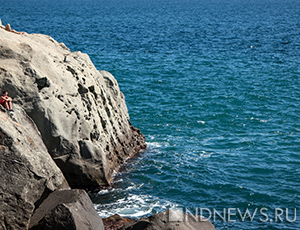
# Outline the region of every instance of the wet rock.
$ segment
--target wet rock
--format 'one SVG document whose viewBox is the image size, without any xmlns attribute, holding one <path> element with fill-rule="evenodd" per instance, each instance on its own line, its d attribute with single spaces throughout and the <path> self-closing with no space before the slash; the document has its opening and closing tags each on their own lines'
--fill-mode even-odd
<svg viewBox="0 0 300 230">
<path fill-rule="evenodd" d="M 105 229 L 106 230 L 116 230 L 120 229 L 125 225 L 131 222 L 132 222 L 132 220 L 128 218 L 122 217 L 117 214 L 114 215 L 103 219 L 102 218 Z"/>
</svg>

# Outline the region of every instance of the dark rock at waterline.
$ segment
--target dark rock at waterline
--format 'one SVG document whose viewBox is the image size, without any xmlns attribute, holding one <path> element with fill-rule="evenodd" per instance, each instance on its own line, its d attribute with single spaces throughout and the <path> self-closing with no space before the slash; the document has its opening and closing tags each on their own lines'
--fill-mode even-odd
<svg viewBox="0 0 300 230">
<path fill-rule="evenodd" d="M 19 35 L 0 29 L 0 89 L 8 90 L 15 103 L 21 105 L 36 124 L 49 153 L 62 171 L 70 186 L 74 188 L 107 186 L 110 182 L 114 171 L 128 158 L 145 146 L 145 139 L 139 130 L 133 127 L 130 122 L 124 96 L 120 90 L 116 79 L 109 73 L 105 71 L 98 71 L 91 61 L 88 55 L 80 52 L 71 52 L 63 43 L 59 43 L 49 36 L 38 34 L 29 34 Z"/>
<path fill-rule="evenodd" d="M 116 214 L 115 215 L 102 219 L 103 221 L 104 226 L 105 230 L 116 230 L 120 229 L 125 225 L 133 221 L 132 220 L 132 219 L 127 218 L 119 216 L 120 215 Z"/>
<path fill-rule="evenodd" d="M 178 211 L 174 211 L 170 209 L 169 210 L 153 215 L 147 218 L 142 218 L 138 220 L 133 221 L 130 223 L 122 227 L 121 230 L 215 230 L 213 224 L 206 219 L 202 218 L 193 218 L 195 217 Z"/>
<path fill-rule="evenodd" d="M 72 190 L 62 190 L 53 192 L 49 196 L 40 206 L 35 212 L 31 219 L 30 226 L 30 230 L 49 230 L 53 229 L 62 230 L 104 230 L 103 222 L 96 212 L 90 199 L 85 191 L 77 189 Z"/>
</svg>

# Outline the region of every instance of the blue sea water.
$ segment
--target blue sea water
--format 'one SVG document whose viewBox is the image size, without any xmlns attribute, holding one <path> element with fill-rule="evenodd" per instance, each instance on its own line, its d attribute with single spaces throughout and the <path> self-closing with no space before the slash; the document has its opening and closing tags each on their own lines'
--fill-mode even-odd
<svg viewBox="0 0 300 230">
<path fill-rule="evenodd" d="M 140 129 L 147 139 L 148 149 L 137 158 L 128 161 L 116 175 L 113 187 L 90 195 L 100 216 L 105 217 L 115 213 L 129 217 L 147 216 L 171 208 L 183 208 L 191 211 L 204 208 L 226 213 L 231 208 L 245 212 L 248 208 L 251 213 L 256 209 L 266 208 L 269 219 L 265 221 L 265 216 L 256 214 L 253 221 L 232 216 L 231 221 L 219 219 L 211 220 L 217 229 L 300 229 L 300 118 L 300 2 L 296 0 L 152 0 L 49 0 L 7 1 L 1 0 L 0 14 L 3 24 L 9 23 L 17 30 L 50 35 L 60 42 L 64 42 L 71 50 L 88 53 L 99 70 L 105 69 L 115 76 L 125 96 L 132 124 Z M 274 219 L 276 207 L 283 209 L 282 221 Z M 288 219 L 293 220 L 296 208 L 296 221 L 288 221 L 285 214 L 288 208 Z"/>
</svg>

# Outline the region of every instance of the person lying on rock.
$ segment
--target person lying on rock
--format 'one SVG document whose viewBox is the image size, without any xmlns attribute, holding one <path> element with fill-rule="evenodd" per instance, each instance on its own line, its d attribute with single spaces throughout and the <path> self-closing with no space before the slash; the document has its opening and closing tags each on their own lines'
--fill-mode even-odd
<svg viewBox="0 0 300 230">
<path fill-rule="evenodd" d="M 0 104 L 9 111 L 12 111 L 13 113 L 12 106 L 12 98 L 8 97 L 8 93 L 7 91 L 3 91 L 2 97 L 1 95 L 0 98 Z"/>
<path fill-rule="evenodd" d="M 7 31 L 18 34 L 24 34 L 24 32 L 19 32 L 15 30 L 12 30 L 10 24 L 8 24 L 4 27 L 2 24 L 1 19 L 0 20 L 0 28 L 1 28 Z"/>
</svg>

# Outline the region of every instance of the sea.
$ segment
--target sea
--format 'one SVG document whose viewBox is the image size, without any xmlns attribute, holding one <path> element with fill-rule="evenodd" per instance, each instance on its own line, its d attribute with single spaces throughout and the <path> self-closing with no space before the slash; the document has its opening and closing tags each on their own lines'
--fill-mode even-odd
<svg viewBox="0 0 300 230">
<path fill-rule="evenodd" d="M 97 68 L 111 72 L 117 80 L 126 100 L 132 124 L 145 135 L 148 148 L 137 157 L 127 161 L 115 175 L 112 187 L 96 192 L 89 193 L 100 217 L 107 217 L 115 213 L 132 219 L 148 216 L 171 208 L 192 214 L 196 220 L 201 215 L 210 220 L 217 229 L 300 229 L 300 44 L 300 0 L 25 0 L 0 0 L 0 16 L 3 24 L 10 23 L 13 29 L 30 33 L 40 33 L 50 35 L 59 42 L 63 42 L 73 51 L 80 51 L 88 54 Z"/>
</svg>

